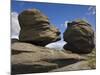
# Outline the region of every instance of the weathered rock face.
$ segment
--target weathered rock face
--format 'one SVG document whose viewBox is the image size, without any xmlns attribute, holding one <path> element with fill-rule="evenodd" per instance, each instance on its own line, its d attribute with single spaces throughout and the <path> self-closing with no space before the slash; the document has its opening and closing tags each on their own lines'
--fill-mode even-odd
<svg viewBox="0 0 100 75">
<path fill-rule="evenodd" d="M 58 72 L 67 71 L 65 70 L 69 71 L 82 70 L 90 70 L 92 68 L 87 65 L 89 64 L 88 61 L 81 61 L 67 66 L 65 66 L 61 68 L 52 70 L 51 72 Z"/>
<path fill-rule="evenodd" d="M 86 58 L 77 54 L 74 54 L 73 52 L 73 54 L 62 51 L 50 49 L 48 48 L 37 46 L 36 46 L 32 44 L 27 43 L 15 42 L 14 44 L 13 42 L 11 49 L 12 47 L 12 52 L 11 61 L 12 67 L 11 71 L 12 69 L 12 74 L 22 74 L 33 73 L 48 72 L 54 69 L 57 69 L 71 64 L 81 61 L 85 60 Z M 67 69 L 66 70 L 67 72 Z"/>
<path fill-rule="evenodd" d="M 71 52 L 82 53 L 90 53 L 95 46 L 94 39 L 94 32 L 90 24 L 83 20 L 76 20 L 74 21 L 70 22 L 69 21 L 68 26 L 65 32 L 64 31 L 64 36 L 63 37 L 65 42 L 66 40 L 67 44 L 65 46 L 64 44 L 64 49 L 69 50 L 73 51 Z"/>
<path fill-rule="evenodd" d="M 59 37 L 60 33 L 59 30 L 52 25 L 51 25 L 47 16 L 46 16 L 38 10 L 36 9 L 30 9 L 26 10 L 19 14 L 18 18 L 21 29 L 20 33 L 19 38 L 20 41 L 32 43 L 37 45 L 44 46 L 52 42 L 54 42 L 60 40 L 60 35 Z"/>
<path fill-rule="evenodd" d="M 51 70 L 51 72 L 57 72 L 68 71 L 72 71 L 81 70 L 85 70 L 96 69 L 96 54 L 95 47 L 92 52 L 88 54 L 78 54 L 85 57 L 86 59 L 87 60 L 80 61 L 76 63 L 71 64 L 60 68 Z"/>
</svg>

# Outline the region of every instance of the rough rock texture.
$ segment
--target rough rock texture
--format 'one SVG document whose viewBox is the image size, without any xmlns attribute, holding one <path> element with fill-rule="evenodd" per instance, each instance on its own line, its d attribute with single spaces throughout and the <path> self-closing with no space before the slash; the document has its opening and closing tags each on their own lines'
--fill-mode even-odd
<svg viewBox="0 0 100 75">
<path fill-rule="evenodd" d="M 60 40 L 60 35 L 59 37 L 60 33 L 59 30 L 52 25 L 51 25 L 47 16 L 46 16 L 38 10 L 36 9 L 29 9 L 27 10 L 26 10 L 19 14 L 18 18 L 21 29 L 19 37 L 19 41 L 26 42 L 41 46 L 44 46 L 52 42 L 54 42 Z"/>
<path fill-rule="evenodd" d="M 16 42 L 17 43 L 13 43 L 11 47 L 12 48 L 12 52 L 11 61 L 12 66 L 11 71 L 12 69 L 12 74 L 20 74 L 33 73 L 48 72 L 54 69 L 57 69 L 71 64 L 76 63 L 80 61 L 86 60 L 86 58 L 77 54 L 74 54 L 68 53 L 65 51 L 61 51 L 47 48 L 33 45 L 33 44 L 26 43 Z M 66 70 L 67 72 L 67 69 Z"/>
<path fill-rule="evenodd" d="M 88 63 L 89 65 L 88 61 L 81 61 L 67 66 L 65 66 L 61 68 L 52 70 L 51 72 L 56 72 L 67 71 L 65 70 L 69 71 L 82 70 L 90 70 L 92 68 L 87 65 Z"/>
<path fill-rule="evenodd" d="M 96 69 L 96 52 L 94 48 L 93 51 L 91 53 L 87 54 L 82 54 L 80 55 L 86 58 L 86 60 L 80 61 L 76 63 L 71 64 L 60 68 L 51 70 L 50 72 L 56 72 L 69 71 L 74 71 L 78 70 L 76 71 L 83 70 L 87 70 Z"/>
<path fill-rule="evenodd" d="M 94 38 L 94 32 L 90 24 L 83 20 L 74 20 L 76 21 L 69 22 L 68 25 L 67 29 L 65 30 L 63 38 L 64 38 L 64 42 L 65 41 L 68 43 L 64 45 L 64 49 L 69 50 L 73 51 L 71 52 L 82 53 L 90 53 L 93 49 L 95 47 Z"/>
</svg>

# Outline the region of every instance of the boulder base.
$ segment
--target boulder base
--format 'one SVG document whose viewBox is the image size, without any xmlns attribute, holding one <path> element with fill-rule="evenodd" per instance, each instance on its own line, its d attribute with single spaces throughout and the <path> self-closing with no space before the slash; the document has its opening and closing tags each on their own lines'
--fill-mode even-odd
<svg viewBox="0 0 100 75">
<path fill-rule="evenodd" d="M 12 54 L 11 58 L 12 70 L 12 74 L 22 74 L 33 73 L 48 72 L 54 69 L 60 68 L 74 63 L 78 62 L 82 60 L 85 60 L 86 58 L 77 54 L 72 54 L 68 53 L 65 51 L 61 51 L 47 48 L 43 47 L 37 46 L 27 43 L 15 42 L 17 43 L 13 43 L 12 46 Z"/>
</svg>

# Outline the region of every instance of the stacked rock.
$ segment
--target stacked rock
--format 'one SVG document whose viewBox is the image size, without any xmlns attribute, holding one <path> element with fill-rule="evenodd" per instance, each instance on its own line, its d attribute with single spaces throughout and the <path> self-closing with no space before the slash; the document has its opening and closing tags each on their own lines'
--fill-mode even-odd
<svg viewBox="0 0 100 75">
<path fill-rule="evenodd" d="M 38 10 L 36 9 L 28 9 L 19 14 L 18 18 L 21 29 L 19 37 L 19 40 L 15 39 L 12 39 L 11 54 L 11 74 L 13 75 L 20 74 L 37 73 L 47 72 L 62 71 L 76 70 L 85 69 L 92 69 L 86 65 L 88 65 L 90 64 L 88 60 L 87 62 L 86 55 L 85 57 L 81 56 L 78 54 L 70 53 L 66 51 L 61 50 L 61 51 L 53 49 L 46 48 L 40 46 L 44 46 L 48 44 L 49 43 L 54 42 L 60 40 L 60 36 L 59 38 L 60 33 L 59 30 L 52 25 L 50 23 L 48 18 Z M 94 47 L 94 32 L 90 25 L 86 22 L 82 20 L 78 20 L 80 21 L 73 21 L 68 23 L 68 27 L 64 33 L 64 41 L 65 41 L 69 44 L 67 44 L 63 47 L 68 50 L 68 49 L 74 52 L 85 53 L 91 52 Z M 80 60 L 83 60 L 83 62 L 80 62 Z M 76 66 L 77 65 L 79 66 Z M 83 67 L 80 67 L 81 66 Z"/>
<path fill-rule="evenodd" d="M 65 31 L 63 37 L 65 42 L 66 41 L 68 43 L 64 45 L 64 48 L 65 50 L 69 50 L 76 53 L 90 53 L 93 49 L 95 47 L 94 36 L 94 32 L 90 24 L 84 20 L 78 19 L 80 20 L 71 21 L 73 22 L 68 22 L 68 26 L 66 30 Z"/>
<path fill-rule="evenodd" d="M 36 9 L 29 9 L 27 10 L 26 10 L 19 14 L 18 18 L 21 29 L 19 36 L 19 41 L 24 42 L 26 42 L 41 46 L 44 46 L 52 42 L 56 42 L 56 41 L 60 40 L 60 35 L 59 37 L 60 33 L 59 30 L 52 25 L 51 25 L 47 16 L 46 16 L 38 10 Z"/>
</svg>

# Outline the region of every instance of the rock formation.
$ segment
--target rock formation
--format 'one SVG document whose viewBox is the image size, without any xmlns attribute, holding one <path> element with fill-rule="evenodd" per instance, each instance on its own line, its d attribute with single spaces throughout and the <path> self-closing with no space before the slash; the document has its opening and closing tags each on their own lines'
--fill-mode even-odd
<svg viewBox="0 0 100 75">
<path fill-rule="evenodd" d="M 28 9 L 19 14 L 18 18 L 21 29 L 19 37 L 19 40 L 15 39 L 12 39 L 11 42 L 11 74 L 13 75 L 20 74 L 37 73 L 48 72 L 63 71 L 87 69 L 95 69 L 95 55 L 94 57 L 92 56 L 96 54 L 95 53 L 87 56 L 85 55 L 81 55 L 67 51 L 68 50 L 60 50 L 50 49 L 45 47 L 41 47 L 46 45 L 49 43 L 56 41 L 57 41 L 61 38 L 59 37 L 60 33 L 59 30 L 52 25 L 50 23 L 47 17 L 38 10 L 36 9 Z M 91 50 L 94 46 L 94 37 L 93 35 L 94 33 L 90 25 L 87 23 L 82 22 L 78 21 L 79 22 L 74 21 L 70 23 L 68 23 L 68 28 L 64 33 L 64 39 L 67 43 L 68 41 L 67 47 L 65 44 L 64 48 L 67 49 L 75 50 L 79 52 L 90 52 Z M 90 63 L 93 62 L 92 66 L 91 67 Z M 88 60 L 92 60 L 93 61 L 88 61 Z"/>
<path fill-rule="evenodd" d="M 90 53 L 95 46 L 94 39 L 94 32 L 90 24 L 87 22 L 83 20 L 74 20 L 76 21 L 69 22 L 68 25 L 67 29 L 65 31 L 63 37 L 65 42 L 66 40 L 67 44 L 64 45 L 64 49 L 69 50 L 73 52 L 80 53 Z"/>
<path fill-rule="evenodd" d="M 84 57 L 77 54 L 72 54 L 62 51 L 51 49 L 39 46 L 33 45 L 33 44 L 18 42 L 14 43 L 13 42 L 11 49 L 12 47 L 12 55 L 11 59 L 12 67 L 12 74 L 17 74 L 32 73 L 47 72 L 54 69 L 58 69 L 58 68 L 72 64 L 82 60 L 86 60 L 85 59 Z"/>
<path fill-rule="evenodd" d="M 56 41 L 60 40 L 60 35 L 59 37 L 60 33 L 59 30 L 52 25 L 51 24 L 49 21 L 48 17 L 46 16 L 38 10 L 36 9 L 29 9 L 27 10 L 26 10 L 19 14 L 18 18 L 21 29 L 19 37 L 19 41 L 26 42 L 41 46 L 44 46 L 52 42 L 56 42 Z"/>
<path fill-rule="evenodd" d="M 12 67 L 11 68 L 12 75 L 18 74 L 22 74 L 37 73 L 48 72 L 63 71 L 80 70 L 91 69 L 95 69 L 95 56 L 93 57 L 94 54 L 85 55 L 81 55 L 73 53 L 70 53 L 66 51 L 62 51 L 51 49 L 44 47 L 34 45 L 29 43 L 15 42 L 16 43 L 12 43 L 11 50 L 12 48 L 11 64 Z"/>
</svg>

